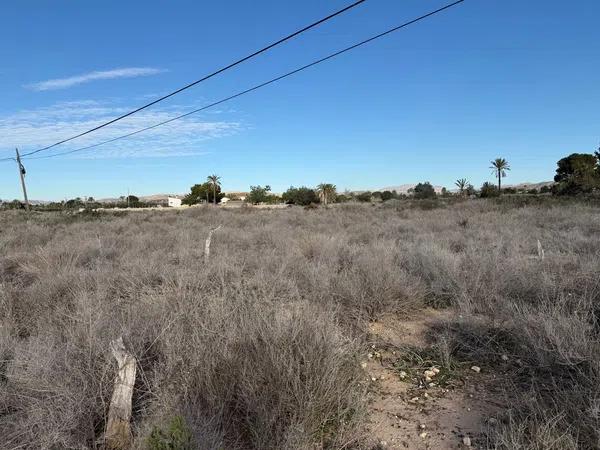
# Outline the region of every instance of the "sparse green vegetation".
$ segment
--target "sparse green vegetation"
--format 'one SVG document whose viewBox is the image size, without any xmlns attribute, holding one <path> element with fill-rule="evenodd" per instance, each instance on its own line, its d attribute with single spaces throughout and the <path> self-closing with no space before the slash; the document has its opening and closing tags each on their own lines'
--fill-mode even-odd
<svg viewBox="0 0 600 450">
<path fill-rule="evenodd" d="M 436 197 L 436 193 L 432 185 L 428 182 L 424 182 L 422 183 L 418 183 L 413 190 L 413 194 L 416 199 L 432 199 Z"/>
<path fill-rule="evenodd" d="M 148 450 L 193 450 L 198 447 L 193 442 L 193 436 L 189 430 L 184 418 L 181 416 L 175 416 L 170 421 L 167 428 L 163 429 L 155 426 L 147 440 L 147 444 Z"/>
<path fill-rule="evenodd" d="M 298 188 L 290 187 L 287 191 L 283 193 L 282 198 L 283 201 L 289 204 L 293 204 L 303 206 L 319 203 L 320 201 L 319 197 L 315 191 L 315 190 L 303 186 Z"/>
</svg>

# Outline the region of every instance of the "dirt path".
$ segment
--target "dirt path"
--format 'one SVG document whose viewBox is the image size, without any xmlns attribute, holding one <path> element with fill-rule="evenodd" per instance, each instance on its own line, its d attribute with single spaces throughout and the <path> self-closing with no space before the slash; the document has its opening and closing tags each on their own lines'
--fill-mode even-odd
<svg viewBox="0 0 600 450">
<path fill-rule="evenodd" d="M 387 317 L 370 325 L 370 332 L 373 345 L 363 364 L 372 388 L 368 427 L 370 443 L 377 449 L 447 449 L 476 448 L 481 441 L 480 430 L 500 407 L 491 393 L 497 381 L 493 375 L 474 371 L 469 366 L 446 369 L 444 365 L 426 357 L 431 353 L 426 337 L 432 326 L 452 318 L 452 313 L 447 311 L 427 310 L 411 320 L 403 320 Z M 426 380 L 424 371 L 434 369 L 439 371 Z"/>
</svg>

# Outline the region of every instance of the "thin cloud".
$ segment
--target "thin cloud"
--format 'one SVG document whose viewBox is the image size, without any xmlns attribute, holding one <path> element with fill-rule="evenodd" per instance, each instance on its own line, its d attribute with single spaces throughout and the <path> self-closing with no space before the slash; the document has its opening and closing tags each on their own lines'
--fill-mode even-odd
<svg viewBox="0 0 600 450">
<path fill-rule="evenodd" d="M 91 101 L 80 101 L 58 103 L 50 106 L 17 112 L 0 118 L 0 135 L 4 137 L 0 151 L 0 157 L 12 156 L 15 147 L 19 148 L 23 153 L 62 139 L 66 136 L 77 134 L 131 109 L 130 105 Z M 189 116 L 184 119 L 153 129 L 135 136 L 89 150 L 72 154 L 64 157 L 71 159 L 159 157 L 199 155 L 205 153 L 207 142 L 236 134 L 247 128 L 237 121 L 207 120 L 201 116 Z M 111 126 L 58 147 L 57 152 L 66 151 L 103 141 L 153 125 L 190 110 L 191 106 L 180 105 L 178 109 L 167 109 L 159 108 L 143 111 Z M 52 154 L 48 152 L 39 155 Z"/>
<path fill-rule="evenodd" d="M 80 75 L 64 78 L 47 80 L 27 85 L 24 87 L 37 91 L 42 91 L 64 89 L 74 86 L 94 81 L 101 80 L 125 78 L 132 78 L 153 75 L 164 72 L 164 70 L 155 68 L 145 67 L 134 67 L 130 68 L 122 68 L 103 71 L 95 71 Z"/>
</svg>

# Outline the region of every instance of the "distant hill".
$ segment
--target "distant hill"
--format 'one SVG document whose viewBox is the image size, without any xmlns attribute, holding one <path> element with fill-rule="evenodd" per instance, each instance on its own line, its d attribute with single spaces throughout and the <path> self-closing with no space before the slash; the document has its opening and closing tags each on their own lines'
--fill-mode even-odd
<svg viewBox="0 0 600 450">
<path fill-rule="evenodd" d="M 153 195 L 141 196 L 136 196 L 143 202 L 155 202 L 162 201 L 166 202 L 168 197 L 182 198 L 185 197 L 185 194 L 151 194 Z M 95 200 L 100 203 L 116 203 L 122 200 L 119 198 L 103 198 Z M 130 195 L 135 195 L 134 193 Z"/>
<path fill-rule="evenodd" d="M 413 188 L 417 185 L 415 184 L 401 184 L 403 185 L 385 187 L 378 190 L 381 192 L 385 191 L 389 191 L 391 192 L 395 191 L 399 194 L 406 194 L 411 189 L 415 189 Z M 441 193 L 443 187 L 441 186 L 433 185 L 434 189 L 436 193 Z"/>
<path fill-rule="evenodd" d="M 526 182 L 518 184 L 510 185 L 505 185 L 502 187 L 509 187 L 517 189 L 534 189 L 538 190 L 542 188 L 543 187 L 550 187 L 554 185 L 556 183 L 553 181 L 543 181 L 545 182 L 540 182 L 534 183 Z"/>
<path fill-rule="evenodd" d="M 555 183 L 552 181 L 544 181 L 542 182 L 527 182 L 516 184 L 503 184 L 503 188 L 508 187 L 516 189 L 534 189 L 539 190 L 545 186 L 551 187 Z M 404 184 L 402 185 L 385 187 L 378 190 L 382 192 L 386 190 L 391 191 L 395 191 L 400 194 L 406 194 L 410 189 L 414 189 L 417 184 Z M 451 192 L 455 192 L 457 191 L 456 187 L 453 185 L 446 188 Z M 442 186 L 435 185 L 434 188 L 437 193 L 441 193 Z"/>
</svg>

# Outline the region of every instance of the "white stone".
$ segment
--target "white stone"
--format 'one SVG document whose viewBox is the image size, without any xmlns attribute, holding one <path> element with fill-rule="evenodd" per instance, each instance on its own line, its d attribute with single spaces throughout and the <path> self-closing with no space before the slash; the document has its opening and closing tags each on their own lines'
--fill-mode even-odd
<svg viewBox="0 0 600 450">
<path fill-rule="evenodd" d="M 464 436 L 462 441 L 465 446 L 470 447 L 471 445 L 471 441 L 469 437 L 468 436 Z"/>
<path fill-rule="evenodd" d="M 473 366 L 472 365 L 471 370 L 477 373 L 480 373 L 481 369 L 481 368 L 477 366 Z"/>
</svg>

